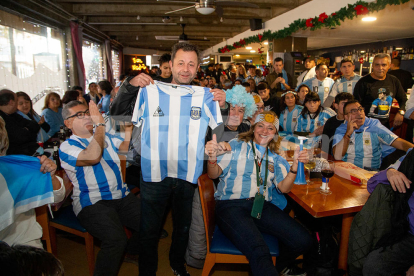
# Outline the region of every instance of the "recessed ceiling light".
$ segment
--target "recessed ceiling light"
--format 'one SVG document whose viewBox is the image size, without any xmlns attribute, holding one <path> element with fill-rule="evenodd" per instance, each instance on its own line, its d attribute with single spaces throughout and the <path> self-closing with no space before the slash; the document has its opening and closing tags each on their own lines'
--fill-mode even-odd
<svg viewBox="0 0 414 276">
<path fill-rule="evenodd" d="M 240 57 L 240 55 L 236 54 L 235 57 Z"/>
<path fill-rule="evenodd" d="M 264 45 L 268 45 L 268 42 L 264 42 Z"/>
<path fill-rule="evenodd" d="M 257 52 L 254 50 L 249 51 L 252 53 L 253 53 Z"/>
<path fill-rule="evenodd" d="M 364 17 L 363 19 L 362 17 L 362 21 L 366 21 L 366 22 L 378 20 L 377 19 L 376 17 Z"/>
<path fill-rule="evenodd" d="M 252 47 L 246 47 L 247 51 L 248 50 L 252 49 Z"/>
<path fill-rule="evenodd" d="M 395 50 L 402 50 L 404 48 L 400 47 L 396 47 L 398 48 L 395 48 Z"/>
</svg>

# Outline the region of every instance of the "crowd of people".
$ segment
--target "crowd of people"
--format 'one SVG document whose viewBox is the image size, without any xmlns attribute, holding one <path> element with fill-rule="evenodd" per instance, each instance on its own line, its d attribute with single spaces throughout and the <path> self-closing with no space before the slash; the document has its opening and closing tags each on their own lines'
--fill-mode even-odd
<svg viewBox="0 0 414 276">
<path fill-rule="evenodd" d="M 105 80 L 89 84 L 87 95 L 79 85 L 61 96 L 53 92 L 47 94 L 41 115 L 34 111 L 30 97 L 25 93 L 4 89 L 0 91 L 0 156 L 0 162 L 7 164 L 12 159 L 24 155 L 27 162 L 38 163 L 32 170 L 33 176 L 46 174 L 55 202 L 62 200 L 62 180 L 55 175 L 56 166 L 41 146 L 59 135 L 61 128 L 68 128 L 72 134 L 59 147 L 60 163 L 73 185 L 73 210 L 82 226 L 102 243 L 95 267 L 95 275 L 116 275 L 125 253 L 132 259 L 138 260 L 140 275 L 156 275 L 158 264 L 158 242 L 163 226 L 164 215 L 171 199 L 173 222 L 172 242 L 169 257 L 170 265 L 175 275 L 188 275 L 186 264 L 202 268 L 206 241 L 194 240 L 192 231 L 204 233 L 204 225 L 192 223 L 201 217 L 197 180 L 205 172 L 216 184 L 216 222 L 219 228 L 248 259 L 253 275 L 306 275 L 305 271 L 295 266 L 295 259 L 312 248 L 312 240 L 306 228 L 290 216 L 286 194 L 291 190 L 298 171 L 298 162 L 306 163 L 309 158 L 309 150 L 296 148 L 292 163 L 286 162 L 282 140 L 295 141 L 298 135 L 307 137 L 311 147 L 319 147 L 337 160 L 345 161 L 370 171 L 388 170 L 384 177 L 397 193 L 409 193 L 406 210 L 411 210 L 408 220 L 411 226 L 403 229 L 404 239 L 394 239 L 412 257 L 414 250 L 405 245 L 413 243 L 411 174 L 407 176 L 407 160 L 411 159 L 412 123 L 405 137 L 399 137 L 390 130 L 390 117 L 393 99 L 397 101 L 399 108 L 393 120 L 392 129 L 399 128 L 405 119 L 414 120 L 414 96 L 407 101 L 406 90 L 410 85 L 399 79 L 401 72 L 389 73 L 389 68 L 399 70 L 399 63 L 386 54 L 377 54 L 373 60 L 372 73 L 362 76 L 356 75 L 353 61 L 345 58 L 340 63 L 341 76 L 335 80 L 328 77 L 328 67 L 311 56 L 304 58 L 305 71 L 299 76 L 295 88 L 291 76 L 285 71 L 283 58 L 275 58 L 270 69 L 256 66 L 232 63 L 226 70 L 221 64 L 209 64 L 205 71 L 200 66 L 201 57 L 196 45 L 177 43 L 170 54 L 160 56 L 159 66 L 147 74 L 124 76 L 116 86 Z M 27 226 L 18 222 L 23 218 L 17 217 L 5 225 L 1 220 L 0 239 L 11 245 L 24 244 L 42 248 L 38 232 L 27 233 L 23 227 L 35 227 L 33 207 L 24 213 Z M 392 250 L 378 250 L 369 255 L 363 275 L 380 275 L 374 264 L 379 261 L 388 273 L 414 273 L 414 262 L 406 257 L 404 261 Z M 280 253 L 275 267 L 261 233 L 271 234 L 279 240 Z M 119 154 L 133 155 L 125 181 L 122 177 Z M 140 187 L 139 197 L 131 193 L 127 184 Z M 393 257 L 401 259 L 398 266 L 387 261 Z M 391 164 L 404 162 L 403 171 Z M 133 230 L 128 240 L 123 227 Z M 377 184 L 368 187 L 371 193 Z M 2 167 L 0 174 L 6 174 Z"/>
</svg>

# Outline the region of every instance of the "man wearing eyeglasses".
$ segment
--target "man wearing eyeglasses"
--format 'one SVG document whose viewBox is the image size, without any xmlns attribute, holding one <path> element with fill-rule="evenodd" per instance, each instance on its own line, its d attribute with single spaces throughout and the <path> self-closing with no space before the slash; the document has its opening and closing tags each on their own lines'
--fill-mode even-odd
<svg viewBox="0 0 414 276">
<path fill-rule="evenodd" d="M 355 100 L 351 100 L 344 104 L 344 117 L 346 122 L 337 128 L 333 140 L 333 152 L 335 159 L 352 163 L 361 168 L 368 170 L 377 170 L 380 168 L 383 148 L 386 145 L 402 150 L 405 152 L 414 146 L 414 145 L 400 138 L 381 124 L 379 120 L 372 118 L 366 118 L 364 109 L 359 102 Z"/>
<path fill-rule="evenodd" d="M 138 255 L 138 236 L 140 221 L 140 201 L 131 193 L 130 195 L 126 185 L 123 181 L 118 153 L 127 153 L 133 127 L 125 127 L 125 139 L 105 132 L 105 121 L 94 102 L 90 101 L 89 108 L 78 101 L 72 101 L 64 106 L 62 113 L 65 124 L 74 133 L 71 137 L 61 144 L 59 151 L 61 163 L 73 185 L 73 210 L 82 225 L 90 234 L 102 241 L 102 245 L 96 261 L 94 275 L 117 275 L 125 249 L 129 255 Z M 134 231 L 128 242 L 123 225 Z"/>
</svg>

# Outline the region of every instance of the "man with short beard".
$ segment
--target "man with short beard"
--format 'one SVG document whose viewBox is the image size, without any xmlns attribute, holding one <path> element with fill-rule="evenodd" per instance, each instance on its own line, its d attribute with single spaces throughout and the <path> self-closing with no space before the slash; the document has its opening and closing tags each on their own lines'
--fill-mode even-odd
<svg viewBox="0 0 414 276">
<path fill-rule="evenodd" d="M 357 83 L 354 90 L 354 98 L 359 101 L 365 110 L 365 113 L 368 114 L 374 100 L 377 99 L 380 91 L 386 95 L 396 99 L 399 105 L 399 110 L 394 119 L 393 128 L 397 127 L 402 124 L 405 113 L 405 108 L 407 97 L 403 88 L 399 80 L 395 77 L 387 73 L 390 66 L 391 60 L 390 56 L 387 54 L 377 54 L 374 58 L 372 66 L 372 73 L 361 78 Z M 380 120 L 382 124 L 389 128 L 389 118 L 387 117 Z"/>
<path fill-rule="evenodd" d="M 191 221 L 193 196 L 197 181 L 203 170 L 204 140 L 208 125 L 213 129 L 222 122 L 219 105 L 224 108 L 226 96 L 224 91 L 217 89 L 210 90 L 197 86 L 188 86 L 197 74 L 197 69 L 200 65 L 200 54 L 196 46 L 185 43 L 178 43 L 173 46 L 170 63 L 173 79 L 171 84 L 153 81 L 149 75 L 141 74 L 124 82 L 112 104 L 111 115 L 125 115 L 124 120 L 131 119 L 136 126 L 141 128 L 141 168 L 142 177 L 140 186 L 141 190 L 142 212 L 140 231 L 140 246 L 139 275 L 156 275 L 158 262 L 158 240 L 164 213 L 171 196 L 172 200 L 173 223 L 174 227 L 170 252 L 170 265 L 175 275 L 190 275 L 186 270 L 184 257 L 188 242 L 188 237 Z"/>
<path fill-rule="evenodd" d="M 329 93 L 334 83 L 334 80 L 328 77 L 327 78 L 329 71 L 327 65 L 320 63 L 315 68 L 316 76 L 301 83 L 309 87 L 310 91 L 316 92 L 318 94 L 321 101 L 322 106 Z M 300 87 L 297 87 L 296 89 L 296 90 Z"/>
</svg>

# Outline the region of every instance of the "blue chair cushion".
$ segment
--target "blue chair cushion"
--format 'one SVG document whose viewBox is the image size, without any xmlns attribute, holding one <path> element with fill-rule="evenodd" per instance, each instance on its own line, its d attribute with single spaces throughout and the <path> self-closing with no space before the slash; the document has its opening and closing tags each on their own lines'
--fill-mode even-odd
<svg viewBox="0 0 414 276">
<path fill-rule="evenodd" d="M 80 222 L 79 221 L 73 211 L 72 205 L 68 206 L 60 209 L 59 212 L 58 212 L 54 214 L 54 218 L 50 220 L 50 221 L 82 232 L 87 232 L 85 228 L 81 226 Z"/>
<path fill-rule="evenodd" d="M 213 253 L 227 254 L 238 255 L 244 255 L 234 245 L 220 230 L 216 224 L 210 248 L 210 252 Z M 263 233 L 262 234 L 264 239 L 269 248 L 270 252 L 272 256 L 279 256 L 279 249 L 278 240 L 276 237 Z"/>
</svg>

